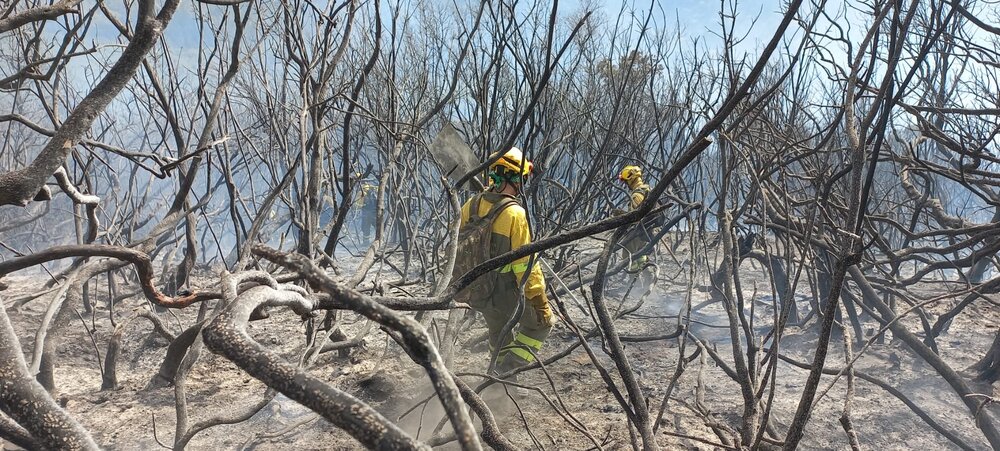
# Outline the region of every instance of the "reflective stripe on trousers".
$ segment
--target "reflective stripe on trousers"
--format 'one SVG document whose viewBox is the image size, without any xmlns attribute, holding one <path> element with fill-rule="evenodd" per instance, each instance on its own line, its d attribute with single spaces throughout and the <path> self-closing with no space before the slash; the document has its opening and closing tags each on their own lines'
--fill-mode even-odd
<svg viewBox="0 0 1000 451">
<path fill-rule="evenodd" d="M 503 348 L 502 351 L 508 352 L 513 354 L 527 362 L 534 362 L 535 360 L 534 355 L 527 348 L 531 348 L 536 352 L 541 350 L 543 342 L 528 336 L 520 332 L 518 332 L 511 343 Z"/>
</svg>

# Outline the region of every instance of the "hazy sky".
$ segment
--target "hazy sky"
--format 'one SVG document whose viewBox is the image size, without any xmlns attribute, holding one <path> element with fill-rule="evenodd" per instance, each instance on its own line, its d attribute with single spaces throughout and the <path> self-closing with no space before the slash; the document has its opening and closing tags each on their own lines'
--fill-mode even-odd
<svg viewBox="0 0 1000 451">
<path fill-rule="evenodd" d="M 653 18 L 653 27 L 663 30 L 676 30 L 679 24 L 685 36 L 713 39 L 713 33 L 718 33 L 720 29 L 720 18 L 719 13 L 724 4 L 718 0 L 681 0 L 651 1 L 614 0 L 601 2 L 597 8 L 611 18 L 617 16 L 624 6 L 625 14 L 632 13 L 641 17 L 652 7 L 654 11 Z M 784 1 L 762 0 L 740 0 L 737 6 L 736 30 L 745 32 L 753 26 L 753 30 L 748 37 L 749 41 L 767 40 L 781 19 Z M 587 3 L 576 0 L 560 2 L 561 7 L 568 11 L 579 9 L 581 4 Z M 727 0 L 726 11 L 730 8 Z"/>
<path fill-rule="evenodd" d="M 564 0 L 559 3 L 560 15 L 567 16 L 581 10 L 582 5 L 591 4 L 610 21 L 616 18 L 624 5 L 625 14 L 633 13 L 641 18 L 653 6 L 654 12 L 652 26 L 660 30 L 676 30 L 678 25 L 682 28 L 684 35 L 692 38 L 701 37 L 709 43 L 716 39 L 712 33 L 719 32 L 719 11 L 722 4 L 717 0 L 675 0 L 643 2 L 612 0 L 608 1 Z M 769 39 L 773 30 L 780 21 L 784 2 L 764 0 L 741 0 L 738 5 L 737 31 L 745 32 L 754 26 L 746 44 L 751 48 L 755 48 L 757 43 Z M 174 51 L 182 49 L 190 51 L 200 46 L 195 17 L 191 11 L 197 7 L 192 1 L 184 1 L 165 32 L 165 36 Z M 218 6 L 203 6 L 221 15 L 223 8 Z M 446 0 L 437 0 L 444 7 L 451 7 L 453 2 Z"/>
</svg>

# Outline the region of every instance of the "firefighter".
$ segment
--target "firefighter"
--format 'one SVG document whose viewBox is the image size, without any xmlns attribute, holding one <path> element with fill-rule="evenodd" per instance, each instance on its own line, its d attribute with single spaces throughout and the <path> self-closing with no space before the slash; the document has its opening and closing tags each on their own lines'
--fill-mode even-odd
<svg viewBox="0 0 1000 451">
<path fill-rule="evenodd" d="M 480 278 L 487 281 L 466 290 L 463 297 L 487 322 L 491 355 L 496 346 L 501 346 L 497 360 L 496 373 L 501 374 L 535 360 L 531 352 L 538 353 L 554 324 L 554 318 L 545 293 L 545 283 L 538 260 L 529 265 L 530 256 L 524 256 Z M 459 237 L 474 245 L 463 246 L 456 262 L 456 277 L 480 263 L 530 243 L 531 237 L 525 210 L 518 200 L 524 183 L 533 170 L 533 164 L 525 159 L 520 149 L 513 147 L 488 168 L 489 181 L 488 189 L 468 200 L 463 206 L 461 212 L 462 228 Z M 512 317 L 521 299 L 521 285 L 525 304 L 517 328 L 502 338 L 502 330 Z M 483 237 L 468 241 L 478 233 Z"/>
<path fill-rule="evenodd" d="M 373 233 L 375 233 L 377 209 L 377 185 L 366 181 L 361 184 L 357 197 L 355 201 L 355 205 L 360 212 L 360 225 L 365 241 L 370 241 Z"/>
<path fill-rule="evenodd" d="M 621 170 L 618 177 L 620 181 L 626 184 L 630 191 L 629 202 L 629 211 L 636 209 L 645 199 L 650 191 L 650 186 L 643 181 L 641 168 L 634 165 L 626 165 Z M 627 271 L 636 272 L 642 269 L 648 261 L 647 255 L 635 256 L 648 242 L 645 231 L 641 229 L 641 225 L 637 225 L 626 237 L 623 243 L 624 250 L 623 255 L 626 260 L 632 260 Z"/>
</svg>

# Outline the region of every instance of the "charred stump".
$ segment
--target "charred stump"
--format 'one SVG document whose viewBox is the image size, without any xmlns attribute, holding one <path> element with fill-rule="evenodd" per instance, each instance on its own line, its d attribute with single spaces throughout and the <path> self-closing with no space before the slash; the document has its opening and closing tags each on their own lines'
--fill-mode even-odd
<svg viewBox="0 0 1000 451">
<path fill-rule="evenodd" d="M 992 383 L 1000 380 L 1000 331 L 999 329 L 989 349 L 984 357 L 971 368 L 977 373 L 977 379 Z"/>
</svg>

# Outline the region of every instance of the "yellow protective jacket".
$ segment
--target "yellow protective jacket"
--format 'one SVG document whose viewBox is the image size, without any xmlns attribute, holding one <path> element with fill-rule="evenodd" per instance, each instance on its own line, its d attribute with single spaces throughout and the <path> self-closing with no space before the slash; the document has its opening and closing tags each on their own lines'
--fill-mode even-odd
<svg viewBox="0 0 1000 451">
<path fill-rule="evenodd" d="M 502 210 L 495 220 L 492 225 L 491 254 L 487 258 L 493 258 L 532 242 L 525 209 L 519 204 L 515 203 Z M 531 255 L 516 260 L 498 269 L 500 273 L 499 283 L 506 285 L 497 291 L 508 293 L 516 293 L 516 288 L 524 281 L 524 277 Z M 541 264 L 536 259 L 533 264 L 524 288 L 525 298 L 529 300 L 544 299 L 545 291 L 545 283 L 541 270 Z M 477 215 L 482 216 L 487 214 L 492 206 L 504 197 L 512 197 L 507 195 L 493 192 L 487 192 L 480 196 L 476 196 L 466 202 L 462 207 L 461 216 L 462 226 L 468 222 L 473 200 L 480 199 Z M 505 277 L 508 273 L 513 277 Z"/>
<path fill-rule="evenodd" d="M 633 210 L 637 208 L 645 199 L 646 195 L 650 192 L 650 185 L 643 183 L 641 179 L 637 179 L 632 187 L 630 186 L 631 191 L 630 200 L 630 209 Z"/>
</svg>

